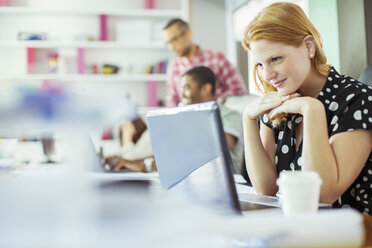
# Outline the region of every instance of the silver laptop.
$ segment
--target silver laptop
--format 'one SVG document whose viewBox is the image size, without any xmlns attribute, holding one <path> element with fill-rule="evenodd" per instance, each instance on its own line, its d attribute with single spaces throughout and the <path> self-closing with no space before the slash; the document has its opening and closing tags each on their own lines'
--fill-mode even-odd
<svg viewBox="0 0 372 248">
<path fill-rule="evenodd" d="M 150 137 L 161 184 L 166 189 L 177 192 L 198 203 L 214 209 L 218 212 L 225 214 L 240 214 L 242 210 L 268 208 L 275 206 L 279 206 L 279 200 L 275 197 L 264 197 L 268 204 L 258 204 L 260 196 L 250 195 L 246 195 L 243 206 L 239 201 L 232 169 L 232 162 L 226 141 L 218 106 L 215 102 L 207 102 L 188 106 L 149 111 L 146 115 Z"/>
<path fill-rule="evenodd" d="M 102 147 L 100 148 L 98 152 L 96 150 L 93 142 L 92 139 L 89 134 L 85 134 L 87 135 L 82 135 L 82 151 L 84 155 L 85 153 L 85 162 L 84 160 L 86 170 L 90 172 L 109 173 L 131 172 L 135 172 L 135 171 L 128 169 L 122 169 L 118 171 L 116 171 L 112 170 L 108 164 L 105 164 L 105 160 Z"/>
</svg>

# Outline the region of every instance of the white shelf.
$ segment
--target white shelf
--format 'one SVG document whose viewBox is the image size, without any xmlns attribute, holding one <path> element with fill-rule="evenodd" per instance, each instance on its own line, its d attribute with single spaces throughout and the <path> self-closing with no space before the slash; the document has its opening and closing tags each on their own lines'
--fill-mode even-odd
<svg viewBox="0 0 372 248">
<path fill-rule="evenodd" d="M 73 41 L 69 42 L 59 41 L 0 41 L 0 48 L 10 48 L 14 47 L 19 48 L 25 48 L 29 47 L 34 48 L 111 48 L 134 49 L 166 49 L 165 44 L 161 43 L 152 43 L 144 44 L 146 43 L 140 44 L 142 43 L 134 44 L 129 44 L 113 41 Z"/>
<path fill-rule="evenodd" d="M 82 83 L 93 92 L 109 93 L 114 92 L 127 92 L 134 96 L 141 106 L 152 104 L 149 92 L 156 93 L 156 98 L 164 100 L 166 92 L 165 85 L 167 74 L 143 74 L 144 70 L 135 70 L 136 74 L 125 74 L 130 70 L 120 70 L 118 74 L 77 74 L 77 64 L 82 61 L 84 65 L 111 63 L 127 66 L 134 65 L 140 69 L 140 67 L 147 68 L 149 64 L 156 66 L 160 61 L 171 58 L 171 54 L 160 37 L 161 33 L 156 33 L 152 36 L 155 41 L 151 42 L 147 36 L 140 42 L 135 43 L 134 39 L 120 39 L 120 35 L 126 35 L 120 25 L 124 25 L 126 21 L 151 23 L 152 30 L 161 32 L 161 28 L 168 19 L 179 18 L 189 20 L 190 8 L 190 0 L 168 0 L 160 1 L 158 6 L 163 8 L 146 9 L 141 1 L 103 1 L 99 0 L 77 1 L 68 0 L 48 1 L 17 1 L 8 0 L 8 6 L 0 6 L 0 18 L 5 27 L 0 29 L 0 52 L 2 56 L 0 60 L 0 68 L 2 68 L 0 75 L 0 84 L 22 83 L 39 85 L 44 80 L 54 80 L 58 83 Z M 66 67 L 63 74 L 49 74 L 46 54 L 50 49 L 65 57 Z M 20 32 L 39 33 L 47 34 L 50 40 L 34 41 L 16 40 Z M 74 40 L 75 37 L 91 36 L 98 40 L 98 35 L 102 35 L 105 29 L 110 41 L 99 41 Z M 158 90 L 154 92 L 152 85 L 147 83 L 152 81 L 159 82 Z M 134 30 L 139 31 L 141 25 L 133 25 Z M 78 48 L 84 49 L 85 53 L 77 53 Z M 107 20 L 100 18 L 99 15 L 107 15 Z M 27 48 L 35 48 L 35 55 L 32 50 L 27 52 Z M 28 70 L 37 74 L 27 74 Z M 29 64 L 30 59 L 33 65 Z"/>
<path fill-rule="evenodd" d="M 166 74 L 127 74 L 129 75 L 121 74 L 113 74 L 109 75 L 99 74 L 12 74 L 10 75 L 0 75 L 0 79 L 6 79 L 29 80 L 37 80 L 48 79 L 61 80 L 84 81 L 166 81 Z"/>
<path fill-rule="evenodd" d="M 0 14 L 34 14 L 57 15 L 102 15 L 102 14 L 114 16 L 140 17 L 155 17 L 168 18 L 181 17 L 183 13 L 181 10 L 161 9 L 66 9 L 44 8 L 20 7 L 0 7 Z"/>
</svg>

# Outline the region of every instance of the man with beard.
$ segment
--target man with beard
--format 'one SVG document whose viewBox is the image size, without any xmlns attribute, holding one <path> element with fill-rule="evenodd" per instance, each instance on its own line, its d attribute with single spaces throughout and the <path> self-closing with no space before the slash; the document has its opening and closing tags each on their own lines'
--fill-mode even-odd
<svg viewBox="0 0 372 248">
<path fill-rule="evenodd" d="M 202 49 L 201 47 L 193 43 L 191 31 L 189 25 L 179 18 L 170 20 L 164 28 L 164 37 L 168 47 L 168 49 L 174 52 L 177 57 L 169 62 L 167 70 L 167 90 L 166 105 L 169 107 L 177 106 L 182 98 L 182 92 L 181 77 L 186 71 L 193 67 L 202 65 L 210 68 L 214 73 L 216 77 L 215 97 L 218 98 L 236 95 L 242 95 L 248 93 L 241 75 L 237 68 L 233 66 L 221 52 L 216 52 Z"/>
</svg>

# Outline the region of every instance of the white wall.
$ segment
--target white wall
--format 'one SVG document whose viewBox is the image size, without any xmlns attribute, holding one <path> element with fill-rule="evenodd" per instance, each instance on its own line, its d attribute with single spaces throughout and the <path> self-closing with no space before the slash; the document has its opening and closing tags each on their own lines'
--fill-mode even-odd
<svg viewBox="0 0 372 248">
<path fill-rule="evenodd" d="M 190 9 L 191 13 L 191 18 L 190 22 L 193 35 L 194 42 L 204 48 L 212 50 L 219 51 L 226 53 L 226 43 L 225 36 L 226 38 L 225 7 L 225 0 L 191 0 L 191 5 Z"/>
<path fill-rule="evenodd" d="M 338 0 L 337 5 L 338 3 L 339 34 L 340 46 L 340 73 L 349 75 L 357 79 L 358 79 L 361 73 L 367 67 L 367 57 L 366 38 L 365 27 L 364 4 L 364 0 Z"/>
</svg>

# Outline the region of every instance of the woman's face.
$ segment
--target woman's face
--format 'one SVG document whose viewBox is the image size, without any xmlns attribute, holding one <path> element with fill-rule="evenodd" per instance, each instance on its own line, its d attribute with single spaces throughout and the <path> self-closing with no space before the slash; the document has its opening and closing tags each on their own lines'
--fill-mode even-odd
<svg viewBox="0 0 372 248">
<path fill-rule="evenodd" d="M 282 96 L 291 94 L 297 91 L 300 87 L 306 83 L 306 80 L 309 76 L 311 69 L 311 62 L 310 58 L 312 56 L 304 41 L 299 48 L 281 43 L 272 42 L 265 40 L 257 40 L 250 43 L 253 60 L 258 69 L 258 72 L 262 79 L 274 86 Z"/>
</svg>

